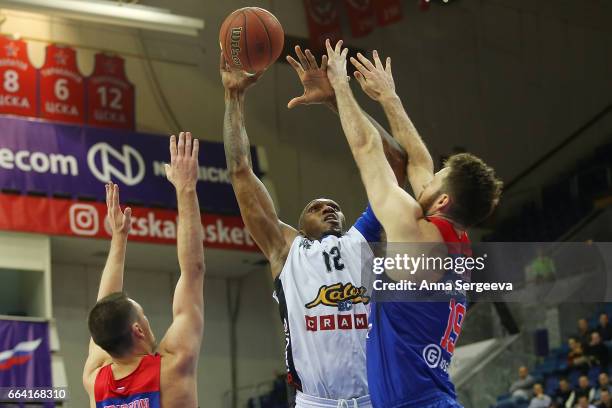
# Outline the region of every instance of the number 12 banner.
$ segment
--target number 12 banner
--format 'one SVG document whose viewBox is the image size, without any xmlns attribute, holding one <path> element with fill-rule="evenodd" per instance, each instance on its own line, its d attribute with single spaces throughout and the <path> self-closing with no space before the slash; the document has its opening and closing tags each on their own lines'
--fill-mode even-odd
<svg viewBox="0 0 612 408">
<path fill-rule="evenodd" d="M 112 56 L 101 53 L 95 55 L 95 65 L 93 73 L 87 79 L 87 95 L 88 107 L 87 124 L 95 126 L 134 130 L 134 106 L 135 94 L 134 87 L 127 79 L 124 67 L 124 60 L 117 56 Z"/>
</svg>

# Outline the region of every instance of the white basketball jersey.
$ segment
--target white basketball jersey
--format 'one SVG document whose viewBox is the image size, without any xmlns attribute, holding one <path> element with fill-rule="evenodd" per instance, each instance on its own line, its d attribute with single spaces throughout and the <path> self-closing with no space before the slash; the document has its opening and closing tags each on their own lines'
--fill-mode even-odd
<svg viewBox="0 0 612 408">
<path fill-rule="evenodd" d="M 286 336 L 286 360 L 289 381 L 305 394 L 328 399 L 341 399 L 356 398 L 368 394 L 366 367 L 365 343 L 368 325 L 366 305 L 370 300 L 361 284 L 361 270 L 362 256 L 371 258 L 372 254 L 366 240 L 356 228 L 352 227 L 342 238 L 329 235 L 318 241 L 299 236 L 294 239 L 284 266 L 275 283 L 275 298 L 278 302 Z"/>
</svg>

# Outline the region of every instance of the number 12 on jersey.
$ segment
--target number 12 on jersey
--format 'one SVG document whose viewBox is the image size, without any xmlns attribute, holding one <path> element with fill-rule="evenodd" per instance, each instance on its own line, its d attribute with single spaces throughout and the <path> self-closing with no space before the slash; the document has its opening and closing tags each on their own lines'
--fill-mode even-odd
<svg viewBox="0 0 612 408">
<path fill-rule="evenodd" d="M 343 270 L 345 266 L 341 260 L 340 250 L 336 245 L 330 249 L 329 253 L 323 249 L 323 256 L 326 267 L 328 272 L 332 272 L 333 269 L 338 270 Z"/>
</svg>

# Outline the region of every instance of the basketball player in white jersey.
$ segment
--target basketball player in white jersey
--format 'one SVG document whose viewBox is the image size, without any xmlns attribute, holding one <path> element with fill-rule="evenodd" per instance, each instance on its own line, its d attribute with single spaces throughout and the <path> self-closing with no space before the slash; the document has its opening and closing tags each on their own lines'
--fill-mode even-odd
<svg viewBox="0 0 612 408">
<path fill-rule="evenodd" d="M 369 207 L 353 226 L 348 229 L 341 208 L 335 201 L 325 198 L 316 199 L 307 204 L 300 217 L 297 229 L 279 220 L 269 193 L 252 170 L 249 142 L 244 123 L 245 92 L 258 80 L 261 74 L 251 76 L 241 71 L 230 69 L 222 54 L 220 67 L 225 93 L 224 142 L 228 169 L 244 222 L 261 250 L 269 261 L 275 284 L 275 297 L 278 302 L 286 336 L 286 360 L 289 382 L 297 389 L 296 406 L 301 408 L 316 407 L 370 407 L 366 375 L 365 340 L 368 325 L 366 305 L 370 302 L 361 283 L 361 261 L 363 248 L 369 249 L 366 242 L 379 241 L 381 227 Z M 335 97 L 326 75 L 327 60 L 324 56 L 320 67 L 310 51 L 303 52 L 296 46 L 297 61 L 291 57 L 287 58 L 296 71 L 304 87 L 304 94 L 288 103 L 290 108 L 302 104 L 325 104 L 335 111 Z M 406 166 L 406 154 L 387 132 L 375 124 L 382 136 L 388 161 L 397 171 L 399 182 L 403 183 Z"/>
</svg>

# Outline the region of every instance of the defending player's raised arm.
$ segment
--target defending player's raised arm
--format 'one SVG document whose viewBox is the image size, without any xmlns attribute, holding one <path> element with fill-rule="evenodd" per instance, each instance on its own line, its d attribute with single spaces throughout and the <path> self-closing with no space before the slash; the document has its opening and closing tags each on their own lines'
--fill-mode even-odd
<svg viewBox="0 0 612 408">
<path fill-rule="evenodd" d="M 434 174 L 434 167 L 433 160 L 426 146 L 402 105 L 401 101 L 397 95 L 391 69 L 391 59 L 388 57 L 384 66 L 376 50 L 373 54 L 374 64 L 361 54 L 357 54 L 357 59 L 351 57 L 351 62 L 357 69 L 355 76 L 366 94 L 381 104 L 389 121 L 392 133 L 408 154 L 408 177 L 415 196 L 419 197 L 425 186 L 432 181 Z"/>
<path fill-rule="evenodd" d="M 97 301 L 113 293 L 122 292 L 123 290 L 124 267 L 128 236 L 130 230 L 131 218 L 131 210 L 128 206 L 122 213 L 120 206 L 119 193 L 119 187 L 111 182 L 105 184 L 106 192 L 106 199 L 108 220 L 112 234 L 111 243 L 106 263 L 101 276 L 99 288 L 97 296 Z M 88 391 L 92 386 L 92 375 L 95 370 L 111 360 L 110 356 L 90 339 L 88 357 L 85 364 L 83 374 L 83 382 Z"/>
<path fill-rule="evenodd" d="M 165 165 L 167 178 L 175 186 L 178 208 L 177 251 L 180 270 L 180 276 L 175 289 L 173 304 L 173 321 L 160 345 L 160 351 L 176 357 L 178 366 L 192 372 L 196 368 L 203 332 L 204 309 L 203 292 L 205 269 L 203 243 L 203 231 L 196 187 L 198 176 L 198 163 L 199 143 L 197 139 L 193 139 L 190 133 L 181 132 L 177 141 L 174 135 L 170 137 L 170 149 L 171 163 Z"/>
<path fill-rule="evenodd" d="M 327 74 L 327 55 L 322 56 L 320 66 L 311 51 L 307 49 L 303 52 L 299 46 L 295 46 L 295 53 L 297 60 L 291 56 L 287 56 L 287 60 L 296 72 L 304 89 L 303 94 L 290 100 L 288 104 L 288 108 L 293 108 L 300 105 L 322 104 L 328 107 L 332 111 L 337 114 L 338 110 L 334 90 L 329 81 Z M 404 185 L 406 176 L 407 164 L 407 156 L 405 151 L 393 137 L 374 119 L 364 112 L 369 121 L 375 126 L 382 139 L 385 155 L 395 174 L 399 184 Z"/>
<path fill-rule="evenodd" d="M 335 91 L 342 126 L 352 152 L 359 168 L 364 185 L 370 202 L 376 214 L 386 231 L 388 239 L 392 240 L 395 236 L 394 231 L 409 231 L 415 235 L 418 229 L 417 221 L 422 217 L 422 210 L 418 203 L 399 186 L 390 166 L 385 159 L 382 142 L 377 131 L 364 114 L 354 97 L 350 88 L 346 74 L 346 57 L 348 50 L 343 50 L 341 41 L 333 49 L 328 39 L 326 43 L 328 55 L 328 76 Z"/>
<path fill-rule="evenodd" d="M 279 220 L 272 200 L 266 188 L 253 172 L 250 151 L 250 145 L 245 126 L 244 115 L 245 93 L 248 87 L 254 84 L 258 77 L 229 68 L 221 53 L 220 69 L 225 92 L 224 142 L 227 165 L 230 175 L 233 188 L 237 198 L 243 220 L 253 238 L 270 262 L 273 275 L 279 274 L 292 241 L 297 235 L 297 231 Z"/>
</svg>

